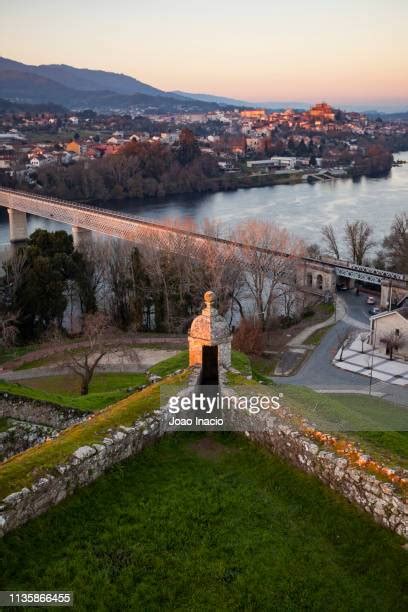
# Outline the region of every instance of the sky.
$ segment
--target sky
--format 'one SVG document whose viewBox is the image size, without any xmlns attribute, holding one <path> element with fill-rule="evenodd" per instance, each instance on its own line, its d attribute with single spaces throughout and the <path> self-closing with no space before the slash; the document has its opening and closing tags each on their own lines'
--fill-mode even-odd
<svg viewBox="0 0 408 612">
<path fill-rule="evenodd" d="M 161 89 L 215 94 L 253 101 L 288 101 L 311 102 L 325 100 L 332 104 L 393 105 L 408 104 L 408 0 L 255 0 L 68 0 L 0 0 L 0 55 L 30 64 L 59 63 L 125 73 Z"/>
</svg>

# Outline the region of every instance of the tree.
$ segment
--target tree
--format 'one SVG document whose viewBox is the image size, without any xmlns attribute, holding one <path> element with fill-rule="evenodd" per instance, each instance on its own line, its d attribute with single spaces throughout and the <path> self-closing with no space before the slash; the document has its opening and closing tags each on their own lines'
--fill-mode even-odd
<svg viewBox="0 0 408 612">
<path fill-rule="evenodd" d="M 329 253 L 335 257 L 336 259 L 340 259 L 340 251 L 337 240 L 336 235 L 334 228 L 331 224 L 323 226 L 321 231 L 324 243 L 328 249 Z"/>
<path fill-rule="evenodd" d="M 246 319 L 242 319 L 237 330 L 234 332 L 233 341 L 233 348 L 236 350 L 255 355 L 261 355 L 264 349 L 264 333 L 261 325 L 259 321 L 253 321 Z"/>
<path fill-rule="evenodd" d="M 128 329 L 132 320 L 132 298 L 131 298 L 133 283 L 131 265 L 132 246 L 126 242 L 118 240 L 113 240 L 108 243 L 107 249 L 108 255 L 106 265 L 106 281 L 108 292 L 107 304 L 111 320 L 119 327 L 124 330 Z"/>
<path fill-rule="evenodd" d="M 392 224 L 390 234 L 384 239 L 383 244 L 385 258 L 388 268 L 392 270 L 397 271 L 404 274 L 408 274 L 408 213 L 405 212 L 399 215 L 396 215 Z"/>
<path fill-rule="evenodd" d="M 311 243 L 313 244 L 309 244 L 306 248 L 306 256 L 309 257 L 316 259 L 320 259 L 321 257 L 321 251 L 320 246 L 316 243 Z"/>
<path fill-rule="evenodd" d="M 345 240 L 348 250 L 349 255 L 354 264 L 363 265 L 367 253 L 374 247 L 375 243 L 372 239 L 373 232 L 373 228 L 364 221 L 360 220 L 353 222 L 347 222 L 345 226 Z"/>
<path fill-rule="evenodd" d="M 273 306 L 283 295 L 289 286 L 295 287 L 296 281 L 296 260 L 304 254 L 305 248 L 303 243 L 284 229 L 271 223 L 253 220 L 240 223 L 234 232 L 234 239 L 243 245 L 240 249 L 239 260 L 244 276 L 247 289 L 255 304 L 255 316 L 260 322 L 262 329 L 265 330 L 271 318 Z"/>
<path fill-rule="evenodd" d="M 82 255 L 73 248 L 72 237 L 63 231 L 53 232 L 48 232 L 44 230 L 37 230 L 31 235 L 26 247 L 20 250 L 3 265 L 5 273 L 0 282 L 0 310 L 18 313 L 16 322 L 22 341 L 41 335 L 54 321 L 61 327 L 64 314 L 70 298 L 77 294 L 76 286 L 79 276 L 83 274 L 86 268 Z"/>
<path fill-rule="evenodd" d="M 340 329 L 337 333 L 338 344 L 340 348 L 340 352 L 338 360 L 340 363 L 343 359 L 343 354 L 345 349 L 348 345 L 350 341 L 350 338 L 348 330 Z"/>
<path fill-rule="evenodd" d="M 181 164 L 184 165 L 191 163 L 195 159 L 200 156 L 200 149 L 197 141 L 192 131 L 186 128 L 183 128 L 180 133 L 179 140 L 178 159 Z"/>
<path fill-rule="evenodd" d="M 64 343 L 64 349 L 68 356 L 66 362 L 67 367 L 80 377 L 81 383 L 81 395 L 87 395 L 89 391 L 89 386 L 96 368 L 104 356 L 109 352 L 117 350 L 116 347 L 107 345 L 104 340 L 106 332 L 108 328 L 108 317 L 101 313 L 85 315 L 83 325 L 83 336 L 87 341 L 87 345 L 85 349 L 78 352 L 74 350 L 66 350 L 66 346 Z"/>
<path fill-rule="evenodd" d="M 405 342 L 404 335 L 399 332 L 399 330 L 395 330 L 384 334 L 380 339 L 380 342 L 384 343 L 386 347 L 386 352 L 389 356 L 389 359 L 392 360 L 393 358 L 394 350 L 398 350 Z"/>
</svg>

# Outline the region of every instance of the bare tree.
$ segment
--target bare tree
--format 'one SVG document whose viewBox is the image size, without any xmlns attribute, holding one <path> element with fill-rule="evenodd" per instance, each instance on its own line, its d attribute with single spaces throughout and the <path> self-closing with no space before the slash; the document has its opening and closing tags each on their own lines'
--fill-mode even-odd
<svg viewBox="0 0 408 612">
<path fill-rule="evenodd" d="M 336 236 L 335 228 L 330 224 L 323 226 L 321 233 L 325 244 L 328 250 L 330 255 L 333 255 L 336 259 L 340 259 L 340 251 Z"/>
<path fill-rule="evenodd" d="M 368 343 L 370 339 L 370 335 L 369 333 L 367 334 L 360 334 L 359 339 L 360 339 L 361 347 L 361 352 L 363 355 L 364 351 L 364 344 Z"/>
<path fill-rule="evenodd" d="M 86 241 L 80 245 L 80 251 L 83 257 L 84 267 L 78 283 L 78 295 L 80 302 L 82 313 L 94 312 L 101 303 L 103 299 L 103 293 L 106 286 L 106 273 L 111 247 L 110 241 L 105 238 L 96 238 L 91 241 Z"/>
<path fill-rule="evenodd" d="M 66 363 L 67 367 L 80 377 L 81 383 L 81 395 L 87 395 L 89 391 L 89 386 L 97 366 L 105 355 L 118 350 L 116 347 L 106 343 L 105 337 L 108 327 L 108 318 L 102 313 L 85 315 L 83 325 L 83 335 L 87 342 L 87 346 L 82 351 L 68 350 L 64 344 L 64 349 L 67 354 L 67 358 Z"/>
<path fill-rule="evenodd" d="M 340 352 L 339 356 L 338 361 L 343 361 L 343 354 L 345 349 L 348 345 L 350 341 L 350 338 L 349 333 L 347 330 L 337 331 L 337 335 L 338 343 L 340 348 Z"/>
<path fill-rule="evenodd" d="M 387 265 L 390 269 L 407 274 L 408 272 L 408 213 L 405 212 L 395 216 L 393 223 L 392 223 L 389 235 L 385 237 L 383 244 L 384 250 L 383 255 Z"/>
<path fill-rule="evenodd" d="M 386 352 L 389 356 L 389 359 L 392 360 L 393 359 L 394 351 L 398 351 L 401 346 L 405 344 L 405 340 L 404 335 L 397 330 L 395 330 L 384 334 L 380 339 L 380 342 L 384 343 L 386 347 Z"/>
<path fill-rule="evenodd" d="M 133 247 L 131 243 L 120 240 L 112 240 L 105 246 L 106 263 L 104 272 L 105 274 L 105 291 L 107 291 L 105 307 L 110 316 L 112 322 L 122 329 L 127 329 L 131 323 L 132 317 L 132 289 L 133 283 L 131 261 L 131 256 Z"/>
<path fill-rule="evenodd" d="M 296 276 L 296 261 L 305 251 L 304 243 L 285 230 L 269 222 L 262 222 L 254 220 L 245 222 L 239 225 L 234 233 L 235 240 L 243 245 L 241 249 L 240 260 L 248 291 L 255 304 L 256 314 L 264 330 L 271 317 L 274 303 L 281 298 L 289 285 L 294 287 Z"/>
<path fill-rule="evenodd" d="M 349 256 L 355 264 L 363 265 L 367 252 L 371 250 L 375 245 L 375 241 L 372 240 L 373 228 L 364 221 L 360 220 L 353 222 L 347 222 L 345 226 L 345 240 L 348 250 Z"/>
</svg>

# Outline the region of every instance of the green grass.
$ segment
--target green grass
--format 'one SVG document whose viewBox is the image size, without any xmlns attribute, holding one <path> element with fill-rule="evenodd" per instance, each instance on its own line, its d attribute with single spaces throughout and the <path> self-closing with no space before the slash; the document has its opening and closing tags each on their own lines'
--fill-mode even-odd
<svg viewBox="0 0 408 612">
<path fill-rule="evenodd" d="M 19 371 L 22 370 L 26 370 L 49 365 L 54 365 L 59 362 L 64 362 L 70 355 L 75 354 L 80 354 L 85 350 L 81 348 L 76 349 L 66 350 L 56 353 L 30 361 L 20 364 L 15 370 Z"/>
<path fill-rule="evenodd" d="M 179 369 L 183 369 L 188 367 L 188 352 L 187 350 L 181 351 L 176 355 L 165 360 L 149 368 L 149 372 L 158 376 L 165 377 Z M 250 360 L 246 355 L 237 351 L 232 351 L 232 366 L 247 375 L 252 373 L 251 372 Z"/>
<path fill-rule="evenodd" d="M 389 465 L 397 465 L 408 468 L 408 413 L 406 409 L 395 405 L 383 399 L 362 395 L 344 394 L 318 394 L 308 389 L 289 386 L 280 385 L 279 390 L 283 391 L 285 399 L 293 412 L 306 418 L 321 430 L 330 432 L 357 442 L 364 451 L 379 460 Z"/>
<path fill-rule="evenodd" d="M 317 305 L 316 310 L 316 311 L 324 314 L 330 316 L 335 313 L 335 307 L 334 303 L 321 303 Z"/>
<path fill-rule="evenodd" d="M 315 346 L 319 345 L 321 341 L 326 334 L 333 326 L 334 325 L 330 325 L 317 330 L 313 333 L 306 339 L 305 344 L 309 345 L 313 345 Z"/>
<path fill-rule="evenodd" d="M 268 387 L 273 387 L 273 394 L 283 393 L 283 406 L 289 408 L 293 415 L 305 418 L 320 430 L 354 441 L 364 452 L 369 454 L 375 459 L 393 467 L 398 466 L 408 469 L 408 412 L 406 408 L 399 406 L 380 398 L 354 394 L 322 394 L 303 387 L 273 383 L 263 376 L 254 371 L 254 380 L 247 380 L 244 376 L 228 373 L 229 384 L 234 388 L 244 387 L 250 386 L 255 394 L 266 394 Z M 262 386 L 257 383 L 260 381 L 267 383 Z"/>
<path fill-rule="evenodd" d="M 28 346 L 16 347 L 12 347 L 8 348 L 0 347 L 0 363 L 3 363 L 14 360 L 30 352 L 38 349 L 38 345 L 26 345 Z"/>
<path fill-rule="evenodd" d="M 90 384 L 90 394 L 100 394 L 120 390 L 126 391 L 127 388 L 136 387 L 146 384 L 147 379 L 144 373 L 98 373 L 94 375 Z M 23 385 L 29 387 L 42 390 L 48 393 L 61 393 L 64 395 L 70 395 L 74 396 L 80 394 L 80 381 L 79 377 L 73 374 L 63 375 L 49 376 L 37 378 L 25 379 Z"/>
<path fill-rule="evenodd" d="M 259 356 L 251 356 L 251 364 L 252 374 L 255 376 L 261 376 L 261 377 L 274 375 L 273 374 L 276 366 L 279 360 L 279 355 L 274 355 L 270 358 Z"/>
<path fill-rule="evenodd" d="M 75 610 L 198 611 L 264 610 L 293 612 L 301 610 L 352 612 L 407 610 L 408 605 L 408 576 L 407 553 L 401 547 L 402 539 L 374 524 L 370 517 L 359 511 L 316 480 L 252 445 L 243 437 L 226 434 L 212 437 L 208 455 L 200 451 L 201 434 L 175 434 L 116 467 L 107 474 L 48 512 L 0 541 L 0 589 L 74 590 Z"/>
<path fill-rule="evenodd" d="M 163 377 L 167 376 L 179 369 L 184 369 L 188 367 L 188 350 L 183 350 L 185 351 L 181 351 L 176 355 L 160 362 L 149 368 L 149 372 L 152 374 Z"/>
<path fill-rule="evenodd" d="M 83 422 L 62 432 L 57 438 L 32 448 L 0 465 L 0 499 L 12 492 L 30 484 L 33 480 L 66 460 L 80 446 L 96 443 L 105 437 L 109 429 L 120 425 L 129 426 L 142 414 L 159 408 L 163 401 L 163 391 L 158 383 L 135 393 L 99 412 L 89 421 Z M 178 385 L 185 384 L 189 373 L 185 373 L 171 378 L 166 381 L 171 387 L 172 392 Z"/>
<path fill-rule="evenodd" d="M 0 380 L 0 392 L 7 392 L 16 395 L 49 402 L 66 407 L 71 407 L 86 411 L 98 411 L 111 404 L 116 402 L 129 395 L 128 387 L 137 387 L 145 384 L 147 380 L 144 374 L 127 374 L 106 373 L 102 374 L 96 374 L 91 382 L 89 395 L 80 396 L 79 379 L 73 375 L 59 376 L 53 376 L 29 379 L 24 380 L 23 384 L 13 383 Z"/>
<path fill-rule="evenodd" d="M 241 352 L 232 350 L 231 361 L 232 367 L 240 371 L 245 375 L 251 375 L 252 371 L 251 364 L 249 357 L 245 354 Z"/>
<path fill-rule="evenodd" d="M 16 370 L 27 370 L 52 364 L 53 366 L 57 363 L 63 363 L 67 361 L 70 355 L 75 354 L 80 354 L 84 352 L 85 348 L 80 348 L 65 350 L 43 357 L 23 363 L 16 368 Z M 143 343 L 141 344 L 127 345 L 123 344 L 123 348 L 126 352 L 127 349 L 141 350 L 145 349 L 154 350 L 180 350 L 180 344 L 160 343 L 151 344 L 147 343 Z"/>
</svg>

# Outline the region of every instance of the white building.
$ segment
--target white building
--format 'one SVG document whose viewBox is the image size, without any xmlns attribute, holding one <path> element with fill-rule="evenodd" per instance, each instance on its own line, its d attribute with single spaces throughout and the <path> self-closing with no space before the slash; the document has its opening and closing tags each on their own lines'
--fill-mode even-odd
<svg viewBox="0 0 408 612">
<path fill-rule="evenodd" d="M 294 169 L 297 161 L 295 157 L 284 157 L 274 156 L 269 159 L 253 161 L 247 161 L 247 167 L 255 170 L 258 169 L 263 170 L 282 169 L 280 168 Z"/>
<path fill-rule="evenodd" d="M 404 307 L 392 311 L 379 313 L 370 318 L 370 343 L 376 351 L 387 353 L 387 340 L 393 338 L 395 342 L 399 342 L 398 349 L 394 348 L 396 357 L 408 358 L 408 307 Z"/>
</svg>

